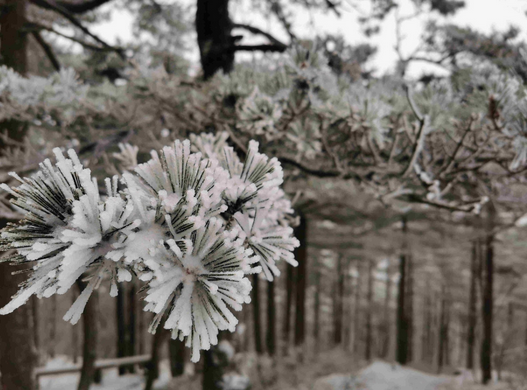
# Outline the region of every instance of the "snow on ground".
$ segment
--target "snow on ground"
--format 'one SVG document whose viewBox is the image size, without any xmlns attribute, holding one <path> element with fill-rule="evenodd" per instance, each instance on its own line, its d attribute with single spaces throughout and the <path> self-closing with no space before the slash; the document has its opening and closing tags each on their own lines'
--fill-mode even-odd
<svg viewBox="0 0 527 390">
<path fill-rule="evenodd" d="M 97 385 L 93 384 L 90 389 L 95 390 L 141 390 L 143 387 L 144 377 L 140 374 L 127 374 L 119 377 L 117 368 L 103 369 L 103 378 L 102 383 Z M 49 376 L 44 376 L 40 378 L 40 390 L 76 390 L 80 373 L 68 374 Z M 154 389 L 165 389 L 170 380 L 170 370 L 168 365 L 168 361 L 162 361 L 160 368 L 160 377 L 154 384 Z M 47 362 L 46 367 L 51 368 L 71 367 L 74 364 L 67 358 L 61 356 Z"/>
<path fill-rule="evenodd" d="M 434 376 L 409 368 L 384 362 L 376 361 L 362 370 L 356 376 L 335 374 L 317 380 L 314 387 L 315 390 L 438 390 L 438 387 L 451 382 L 452 378 Z"/>
</svg>

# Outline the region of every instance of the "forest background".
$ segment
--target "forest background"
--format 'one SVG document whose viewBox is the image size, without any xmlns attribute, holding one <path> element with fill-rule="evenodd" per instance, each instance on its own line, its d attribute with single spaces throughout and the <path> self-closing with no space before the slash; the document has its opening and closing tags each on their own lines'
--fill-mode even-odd
<svg viewBox="0 0 527 390">
<path fill-rule="evenodd" d="M 0 319 L 0 368 L 3 388 L 36 388 L 35 369 L 62 355 L 75 364 L 83 356 L 81 388 L 89 388 L 99 375 L 86 361 L 148 355 L 147 367 L 122 366 L 119 374 L 144 373 L 146 387 L 153 385 L 159 361 L 168 357 L 173 378 L 168 388 L 194 385 L 212 389 L 215 375 L 261 388 L 304 388 L 321 376 L 337 372 L 355 372 L 365 362 L 381 358 L 433 372 L 453 372 L 462 368 L 475 371 L 478 382 L 491 383 L 492 373 L 515 388 L 524 384 L 527 338 L 524 278 L 525 172 L 527 161 L 527 63 L 523 31 L 513 26 L 500 31 L 483 32 L 451 23 L 451 17 L 465 8 L 464 1 L 438 0 L 404 2 L 377 0 L 362 2 L 261 0 L 242 4 L 271 22 L 266 29 L 236 19 L 239 2 L 202 0 L 189 4 L 172 1 L 104 1 L 2 0 L 0 54 L 5 67 L 0 70 L 2 182 L 10 182 L 9 170 L 29 176 L 56 146 L 75 148 L 94 173 L 105 177 L 147 160 L 149 151 L 191 134 L 228 132 L 230 143 L 242 154 L 249 139 L 258 139 L 265 153 L 278 158 L 286 170 L 286 190 L 294 204 L 299 223 L 294 232 L 302 244 L 295 254 L 300 264 L 296 269 L 282 263 L 282 277 L 274 284 L 253 277 L 253 302 L 240 314 L 238 331 L 223 340 L 237 353 L 197 367 L 190 366 L 182 345 L 159 331 L 154 338 L 147 331 L 148 315 L 141 310 L 141 284 L 122 286 L 118 298 L 108 298 L 102 286 L 84 315 L 83 324 L 71 326 L 60 319 L 78 292 L 43 300 L 31 298 L 30 304 Z M 329 14 L 336 18 L 359 7 L 357 23 L 360 38 L 320 33 L 305 38 L 294 22 L 296 13 Z M 372 71 L 371 60 L 377 48 L 366 41 L 385 28 L 391 19 L 397 60 L 392 69 L 382 74 Z M 109 42 L 92 27 L 110 17 L 107 5 L 132 15 L 133 42 Z M 14 293 L 24 274 L 11 275 L 13 267 L 2 263 L 0 301 L 2 307 Z M 404 27 L 416 20 L 428 20 L 416 46 L 405 48 Z M 20 219 L 3 193 L 1 210 L 4 223 Z M 441 72 L 409 72 L 416 63 L 431 64 Z M 199 52 L 200 71 L 190 61 L 193 53 Z M 125 143 L 138 146 L 138 152 L 126 148 Z"/>
</svg>

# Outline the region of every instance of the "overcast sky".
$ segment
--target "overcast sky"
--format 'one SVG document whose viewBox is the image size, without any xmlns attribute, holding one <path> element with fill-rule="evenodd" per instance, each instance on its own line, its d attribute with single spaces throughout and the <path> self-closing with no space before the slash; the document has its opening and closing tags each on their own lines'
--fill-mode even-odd
<svg viewBox="0 0 527 390">
<path fill-rule="evenodd" d="M 368 42 L 378 47 L 378 51 L 371 64 L 381 74 L 387 70 L 393 69 L 397 56 L 394 47 L 396 41 L 395 36 L 395 17 L 392 13 L 382 24 L 382 29 L 380 34 L 372 38 L 366 38 L 360 31 L 357 21 L 359 13 L 344 1 L 344 9 L 340 19 L 332 13 L 327 14 L 317 13 L 317 14 L 299 11 L 295 16 L 294 27 L 299 36 L 312 37 L 315 30 L 331 33 L 340 33 L 352 44 Z M 521 31 L 520 39 L 527 42 L 527 17 L 525 13 L 527 9 L 527 0 L 466 0 L 467 6 L 454 16 L 440 19 L 463 26 L 468 26 L 482 32 L 489 32 L 493 30 L 503 31 L 511 25 L 518 27 Z M 125 42 L 131 40 L 131 27 L 132 17 L 125 12 L 117 11 L 112 14 L 112 20 L 93 27 L 92 30 L 113 44 L 118 37 Z M 277 24 L 251 14 L 249 6 L 237 5 L 233 11 L 232 19 L 239 23 L 249 23 L 271 32 L 283 41 L 287 41 L 287 35 Z M 402 30 L 404 38 L 403 51 L 409 54 L 418 44 L 427 17 L 422 17 L 405 23 Z M 419 63 L 412 65 L 409 70 L 409 76 L 417 76 L 424 70 L 429 71 L 433 70 L 433 66 Z M 412 14 L 413 10 L 410 0 L 402 0 L 403 5 L 400 11 L 401 16 Z M 370 0 L 353 0 L 366 10 Z M 197 61 L 197 51 L 191 55 Z M 440 71 L 439 67 L 434 69 Z"/>
</svg>

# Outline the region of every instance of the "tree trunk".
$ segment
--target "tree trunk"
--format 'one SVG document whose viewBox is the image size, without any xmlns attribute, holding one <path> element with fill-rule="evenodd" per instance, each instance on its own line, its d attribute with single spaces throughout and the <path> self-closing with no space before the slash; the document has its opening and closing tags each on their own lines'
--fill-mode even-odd
<svg viewBox="0 0 527 390">
<path fill-rule="evenodd" d="M 134 356 L 136 353 L 136 289 L 133 281 L 129 283 L 128 298 L 128 312 L 129 316 L 128 321 L 128 335 L 127 352 L 127 356 Z M 135 373 L 135 365 L 131 365 L 127 367 L 129 373 Z"/>
<path fill-rule="evenodd" d="M 0 320 L 0 387 L 7 390 L 16 389 L 24 389 L 31 390 L 35 388 L 36 383 L 33 371 L 37 363 L 37 354 L 34 344 L 30 305 L 26 304 L 10 314 L 3 316 Z M 26 0 L 4 0 L 0 10 L 0 60 L 2 64 L 12 68 L 20 74 L 26 75 L 28 66 L 27 47 L 28 41 L 25 29 L 27 4 Z M 6 263 L 0 263 L 0 307 L 5 306 L 18 289 L 18 285 L 24 281 L 27 275 L 23 273 L 11 275 L 12 272 L 26 267 L 13 267 Z M 0 124 L 6 130 L 10 138 L 20 141 L 25 137 L 25 127 L 17 121 L 7 121 Z M 0 141 L 0 154 L 4 155 L 5 144 Z M 0 222 L 0 228 L 5 227 L 8 221 L 3 219 Z"/>
<path fill-rule="evenodd" d="M 283 335 L 283 353 L 286 354 L 288 350 L 290 344 L 291 324 L 293 301 L 293 297 L 295 296 L 295 285 L 294 281 L 296 277 L 296 268 L 286 263 L 286 298 L 284 310 Z"/>
<path fill-rule="evenodd" d="M 70 327 L 72 333 L 71 334 L 72 338 L 71 342 L 72 346 L 72 350 L 73 360 L 74 364 L 76 364 L 78 360 L 79 354 L 79 341 L 78 332 L 79 326 L 75 325 Z M 78 294 L 76 293 L 76 289 L 71 289 L 71 302 L 73 305 L 77 298 Z"/>
<path fill-rule="evenodd" d="M 477 270 L 479 257 L 478 248 L 479 250 L 479 244 L 477 240 L 474 240 L 472 246 L 470 282 L 469 296 L 467 330 L 467 343 L 466 366 L 467 370 L 472 370 L 474 367 L 474 350 L 476 338 L 477 304 L 476 289 Z"/>
<path fill-rule="evenodd" d="M 29 303 L 31 307 L 31 312 L 33 333 L 34 339 L 33 343 L 37 352 L 37 361 L 39 360 L 40 346 L 39 322 L 39 300 L 36 296 L 32 296 Z"/>
<path fill-rule="evenodd" d="M 392 279 L 390 263 L 388 258 L 388 265 L 386 271 L 386 286 L 384 308 L 384 313 L 383 328 L 384 332 L 383 339 L 382 349 L 380 354 L 381 358 L 386 359 L 390 350 L 391 334 L 391 312 L 390 305 L 391 301 Z"/>
<path fill-rule="evenodd" d="M 116 298 L 116 312 L 117 334 L 117 358 L 126 357 L 126 342 L 125 303 L 125 288 L 122 283 L 118 283 L 118 294 Z M 120 365 L 119 369 L 119 375 L 124 375 L 126 372 L 126 367 Z"/>
<path fill-rule="evenodd" d="M 343 323 L 344 283 L 343 260 L 340 255 L 337 260 L 337 283 L 335 284 L 334 301 L 334 335 L 333 340 L 335 345 L 339 345 L 342 343 Z"/>
<path fill-rule="evenodd" d="M 427 289 L 426 293 L 423 306 L 423 323 L 421 343 L 421 360 L 425 362 L 430 362 L 430 358 L 431 352 L 430 348 L 432 325 L 432 303 L 431 292 Z"/>
<path fill-rule="evenodd" d="M 408 327 L 406 315 L 406 288 L 407 256 L 407 224 L 406 217 L 403 215 L 402 222 L 402 231 L 403 235 L 399 269 L 400 279 L 399 277 L 398 294 L 397 321 L 397 337 L 396 360 L 399 364 L 404 365 L 408 362 Z"/>
<path fill-rule="evenodd" d="M 225 73 L 229 73 L 233 69 L 234 63 L 234 51 L 230 50 L 233 44 L 233 38 L 231 35 L 232 27 L 232 23 L 229 16 L 229 0 L 198 0 L 195 23 L 203 73 L 205 79 L 212 77 L 217 71 L 221 70 Z"/>
<path fill-rule="evenodd" d="M 486 250 L 484 269 L 484 286 L 482 300 L 483 337 L 481 347 L 481 358 L 482 380 L 483 384 L 487 384 L 492 379 L 492 352 L 493 330 L 493 283 L 494 261 L 493 234 L 488 234 L 485 241 L 485 252 Z"/>
<path fill-rule="evenodd" d="M 372 328 L 372 316 L 374 308 L 373 296 L 374 282 L 374 262 L 371 260 L 369 260 L 368 273 L 368 278 L 367 297 L 368 307 L 366 321 L 366 333 L 365 358 L 368 362 L 372 357 L 372 345 L 373 341 Z"/>
<path fill-rule="evenodd" d="M 301 346 L 305 340 L 305 303 L 307 283 L 307 222 L 304 215 L 300 214 L 300 225 L 295 230 L 295 234 L 300 243 L 299 247 L 295 249 L 295 258 L 299 263 L 296 275 L 296 295 L 295 328 L 295 346 Z"/>
<path fill-rule="evenodd" d="M 260 310 L 259 287 L 259 275 L 254 273 L 253 278 L 253 287 L 252 291 L 253 297 L 252 296 L 253 316 L 254 333 L 255 345 L 255 349 L 258 355 L 263 353 L 263 347 L 261 335 L 261 321 Z"/>
<path fill-rule="evenodd" d="M 84 339 L 83 344 L 83 361 L 80 378 L 78 386 L 78 390 L 88 390 L 94 379 L 95 373 L 95 364 L 97 349 L 98 296 L 98 292 L 95 290 L 88 301 L 82 315 Z M 79 279 L 76 284 L 81 292 L 86 287 L 87 283 L 83 282 Z"/>
<path fill-rule="evenodd" d="M 276 351 L 276 319 L 275 296 L 275 282 L 267 282 L 267 330 L 266 337 L 267 351 L 269 355 L 274 356 Z"/>
<path fill-rule="evenodd" d="M 414 328 L 414 271 L 413 258 L 409 252 L 407 259 L 406 291 L 406 310 L 405 317 L 407 322 L 408 342 L 407 362 L 413 361 Z"/>
<path fill-rule="evenodd" d="M 357 261 L 357 274 L 355 287 L 354 312 L 353 338 L 353 351 L 356 355 L 359 350 L 360 342 L 362 339 L 361 314 L 362 310 L 361 303 L 362 298 L 361 295 L 361 289 L 362 285 L 361 280 L 361 261 Z"/>
<path fill-rule="evenodd" d="M 178 339 L 170 339 L 168 345 L 169 343 L 169 352 L 171 373 L 172 377 L 175 377 L 183 375 L 185 366 L 185 346 L 183 342 Z"/>
<path fill-rule="evenodd" d="M 313 335 L 315 347 L 315 351 L 318 351 L 319 338 L 320 332 L 320 293 L 321 295 L 320 286 L 321 273 L 320 270 L 320 264 L 317 263 L 315 273 L 315 282 L 314 280 L 315 285 L 314 306 L 314 320 Z"/>
<path fill-rule="evenodd" d="M 170 333 L 160 327 L 152 337 L 151 356 L 151 360 L 145 364 L 146 372 L 146 377 L 144 390 L 152 390 L 154 382 L 159 376 L 159 363 L 160 359 L 161 347 L 163 343 Z"/>
<path fill-rule="evenodd" d="M 220 350 L 217 346 L 213 346 L 207 351 L 203 351 L 204 359 L 203 375 L 202 390 L 223 390 L 224 388 L 222 381 L 225 368 L 227 367 L 229 363 L 228 358 L 225 353 Z"/>
<path fill-rule="evenodd" d="M 51 302 L 51 306 L 49 323 L 48 344 L 48 354 L 52 360 L 55 356 L 56 350 L 55 348 L 56 346 L 56 342 L 57 318 L 56 320 L 57 314 L 57 295 L 54 295 L 50 298 Z"/>
</svg>

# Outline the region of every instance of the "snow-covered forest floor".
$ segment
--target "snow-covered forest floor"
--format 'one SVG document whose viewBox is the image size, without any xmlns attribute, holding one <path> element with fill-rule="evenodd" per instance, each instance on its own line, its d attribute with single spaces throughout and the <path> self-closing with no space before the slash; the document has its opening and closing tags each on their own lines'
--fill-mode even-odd
<svg viewBox="0 0 527 390">
<path fill-rule="evenodd" d="M 318 355 L 316 359 L 306 359 L 303 363 L 292 357 L 274 361 L 264 357 L 257 359 L 253 354 L 239 354 L 231 370 L 227 375 L 230 380 L 230 386 L 225 390 L 243 390 L 248 377 L 252 383 L 252 390 L 425 390 L 527 390 L 527 379 L 510 375 L 501 381 L 485 386 L 478 383 L 471 372 L 464 371 L 455 375 L 437 375 L 387 362 L 378 361 L 368 364 L 353 362 L 349 355 L 339 350 L 333 350 Z M 188 366 L 185 375 L 172 380 L 167 359 L 161 363 L 160 377 L 153 386 L 157 390 L 201 390 L 201 375 L 194 375 L 194 366 Z M 116 369 L 108 369 L 103 372 L 103 383 L 91 386 L 95 390 L 139 390 L 143 388 L 144 380 L 141 374 L 129 374 L 119 377 Z M 72 390 L 76 388 L 78 374 L 43 377 L 40 381 L 40 390 Z M 46 364 L 49 368 L 66 367 L 73 364 L 60 356 Z"/>
</svg>

